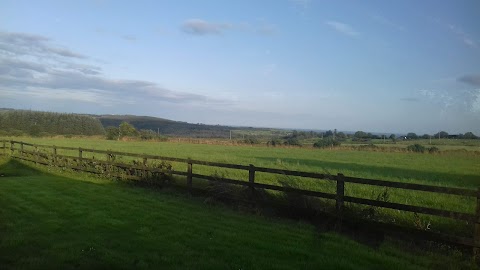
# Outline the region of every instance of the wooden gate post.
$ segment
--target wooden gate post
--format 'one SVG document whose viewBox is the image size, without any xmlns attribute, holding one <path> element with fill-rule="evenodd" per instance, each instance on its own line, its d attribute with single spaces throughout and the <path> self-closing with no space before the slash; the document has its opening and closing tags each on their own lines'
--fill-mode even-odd
<svg viewBox="0 0 480 270">
<path fill-rule="evenodd" d="M 337 177 L 336 198 L 336 204 L 337 224 L 337 229 L 340 230 L 342 225 L 343 214 L 344 206 L 344 175 L 338 172 Z"/>
<path fill-rule="evenodd" d="M 255 168 L 253 164 L 249 164 L 249 187 L 252 198 L 252 199 L 254 198 L 255 190 L 254 184 L 255 178 Z"/>
<path fill-rule="evenodd" d="M 480 187 L 478 188 L 477 189 L 477 195 L 476 202 L 477 200 L 476 209 L 476 219 L 474 227 L 474 233 L 473 238 L 475 247 L 473 249 L 473 254 L 475 262 L 480 265 Z"/>
<path fill-rule="evenodd" d="M 188 161 L 187 174 L 187 186 L 191 193 L 192 189 L 192 181 L 193 175 L 192 177 L 193 172 L 191 171 L 193 171 L 193 167 L 191 161 Z"/>
</svg>

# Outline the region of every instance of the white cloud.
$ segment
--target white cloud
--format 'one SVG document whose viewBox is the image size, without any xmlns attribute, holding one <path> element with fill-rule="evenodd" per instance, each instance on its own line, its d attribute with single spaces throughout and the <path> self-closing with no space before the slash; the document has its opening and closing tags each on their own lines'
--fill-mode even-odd
<svg viewBox="0 0 480 270">
<path fill-rule="evenodd" d="M 325 23 L 333 29 L 345 35 L 352 37 L 356 37 L 360 35 L 360 33 L 355 30 L 349 25 L 348 24 L 336 21 L 328 21 Z"/>
<path fill-rule="evenodd" d="M 100 67 L 77 62 L 77 60 L 84 60 L 89 58 L 67 49 L 59 49 L 53 46 L 48 38 L 41 36 L 19 33 L 0 32 L 0 89 L 11 94 L 26 95 L 51 99 L 63 99 L 76 100 L 82 102 L 91 102 L 101 104 L 106 102 L 122 104 L 124 100 L 137 101 L 147 99 L 151 101 L 160 101 L 174 103 L 220 104 L 226 102 L 201 95 L 175 91 L 160 86 L 153 82 L 137 80 L 113 79 L 105 77 L 101 72 Z"/>
</svg>

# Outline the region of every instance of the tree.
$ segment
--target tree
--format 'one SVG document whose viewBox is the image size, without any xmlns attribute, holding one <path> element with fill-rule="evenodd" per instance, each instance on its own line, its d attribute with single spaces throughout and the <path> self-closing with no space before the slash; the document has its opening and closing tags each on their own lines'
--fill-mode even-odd
<svg viewBox="0 0 480 270">
<path fill-rule="evenodd" d="M 435 134 L 434 137 L 437 138 L 448 138 L 449 133 L 448 135 L 448 133 L 444 131 L 440 131 L 440 132 Z"/>
<path fill-rule="evenodd" d="M 332 139 L 334 138 L 325 138 L 327 139 L 316 141 L 313 145 L 313 147 L 319 148 L 323 148 L 332 147 L 340 146 L 341 144 L 339 141 L 335 140 Z"/>
<path fill-rule="evenodd" d="M 342 140 L 346 139 L 346 137 L 345 133 L 342 132 L 338 132 L 336 136 L 336 138 L 340 139 L 338 140 Z"/>
<path fill-rule="evenodd" d="M 418 139 L 418 138 L 417 134 L 416 134 L 412 132 L 408 133 L 406 137 L 408 138 L 406 139 Z"/>
<path fill-rule="evenodd" d="M 120 137 L 131 136 L 136 136 L 138 133 L 136 129 L 132 125 L 127 122 L 123 122 L 119 125 L 119 129 Z"/>
<path fill-rule="evenodd" d="M 430 135 L 429 134 L 425 134 L 420 137 L 423 139 L 429 139 L 430 137 Z"/>
<path fill-rule="evenodd" d="M 354 137 L 357 138 L 368 138 L 369 136 L 368 134 L 362 131 L 357 131 L 356 133 L 355 131 Z"/>
<path fill-rule="evenodd" d="M 157 133 L 149 129 L 141 129 L 139 132 L 140 138 L 143 140 L 151 140 L 157 137 Z"/>
<path fill-rule="evenodd" d="M 112 126 L 110 126 L 105 129 L 106 133 L 106 139 L 109 140 L 115 140 L 119 138 L 119 128 Z"/>
<path fill-rule="evenodd" d="M 334 134 L 332 130 L 329 130 L 325 132 L 324 137 L 332 137 Z"/>
<path fill-rule="evenodd" d="M 463 139 L 477 139 L 478 137 L 471 132 L 466 132 L 463 137 L 465 138 Z"/>
</svg>

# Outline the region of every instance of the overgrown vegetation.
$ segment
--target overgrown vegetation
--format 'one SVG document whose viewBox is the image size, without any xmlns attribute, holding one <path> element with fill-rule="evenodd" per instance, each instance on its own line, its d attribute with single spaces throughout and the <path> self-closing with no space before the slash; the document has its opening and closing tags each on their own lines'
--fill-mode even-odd
<svg viewBox="0 0 480 270">
<path fill-rule="evenodd" d="M 341 145 L 341 143 L 339 141 L 335 140 L 332 138 L 328 138 L 326 139 L 320 140 L 314 143 L 313 146 L 317 148 L 325 148 L 329 147 L 331 148 L 336 147 Z"/>
</svg>

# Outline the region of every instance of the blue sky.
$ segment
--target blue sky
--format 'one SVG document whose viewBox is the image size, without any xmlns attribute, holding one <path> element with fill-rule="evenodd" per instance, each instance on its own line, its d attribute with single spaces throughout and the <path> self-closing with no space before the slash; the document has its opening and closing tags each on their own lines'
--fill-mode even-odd
<svg viewBox="0 0 480 270">
<path fill-rule="evenodd" d="M 82 113 L 148 115 L 195 123 L 311 129 L 333 129 L 354 131 L 434 133 L 443 130 L 452 133 L 471 131 L 480 136 L 480 1 L 325 1 L 303 0 L 247 1 L 122 1 L 99 0 L 91 1 L 1 1 L 0 5 L 0 107 Z"/>
</svg>

